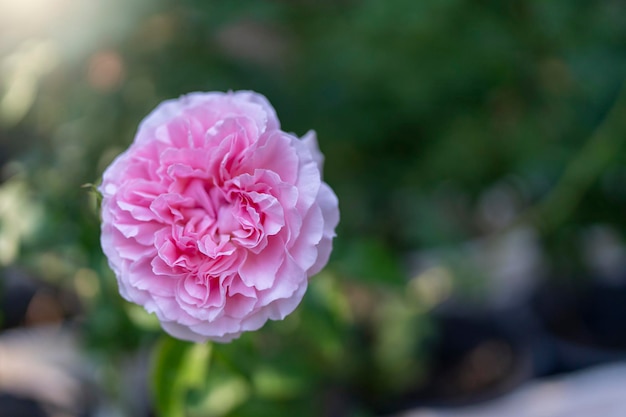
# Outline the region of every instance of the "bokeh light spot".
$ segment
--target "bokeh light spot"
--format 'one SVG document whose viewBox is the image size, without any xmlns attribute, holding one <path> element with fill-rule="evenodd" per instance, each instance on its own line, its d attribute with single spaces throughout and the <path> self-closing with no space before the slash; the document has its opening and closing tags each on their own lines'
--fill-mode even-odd
<svg viewBox="0 0 626 417">
<path fill-rule="evenodd" d="M 89 62 L 87 75 L 87 79 L 91 87 L 98 91 L 105 93 L 115 91 L 123 82 L 125 75 L 125 66 L 122 57 L 115 51 L 108 50 L 98 52 L 92 56 Z"/>
</svg>

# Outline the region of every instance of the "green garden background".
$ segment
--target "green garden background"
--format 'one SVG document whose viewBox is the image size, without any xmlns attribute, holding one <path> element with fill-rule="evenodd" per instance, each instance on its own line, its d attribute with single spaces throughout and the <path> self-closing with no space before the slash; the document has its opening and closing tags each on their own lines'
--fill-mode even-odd
<svg viewBox="0 0 626 417">
<path fill-rule="evenodd" d="M 18 329 L 44 325 L 69 327 L 76 333 L 98 389 L 95 402 L 105 403 L 120 416 L 140 416 L 144 409 L 166 416 L 371 416 L 392 410 L 407 399 L 406 393 L 430 383 L 438 331 L 433 315 L 442 304 L 454 302 L 476 310 L 492 303 L 491 264 L 476 259 L 476 251 L 490 254 L 515 232 L 527 237 L 541 266 L 531 270 L 533 283 L 584 287 L 599 270 L 592 254 L 605 243 L 620 252 L 626 230 L 626 99 L 622 84 L 626 75 L 626 3 L 620 1 L 466 0 L 190 0 L 122 1 L 25 0 L 16 2 L 0 1 L 0 289 L 8 287 L 16 275 L 37 287 L 27 314 L 16 323 L 0 314 L 0 327 Z M 100 248 L 96 186 L 105 167 L 131 143 L 138 124 L 160 101 L 194 91 L 241 90 L 260 91 L 275 106 L 284 130 L 301 135 L 314 128 L 326 159 L 324 177 L 339 197 L 341 216 L 333 255 L 327 268 L 311 280 L 305 299 L 293 315 L 227 345 L 192 345 L 166 338 L 153 317 L 122 299 Z M 146 361 L 145 386 L 128 383 L 124 363 Z M 511 259 L 524 263 L 527 250 L 514 248 Z M 621 271 L 601 269 L 610 278 Z"/>
</svg>

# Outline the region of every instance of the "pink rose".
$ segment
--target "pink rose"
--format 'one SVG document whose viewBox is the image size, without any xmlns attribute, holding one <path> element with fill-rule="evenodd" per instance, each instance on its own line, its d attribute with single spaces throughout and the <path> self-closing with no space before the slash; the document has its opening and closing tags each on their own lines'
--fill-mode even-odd
<svg viewBox="0 0 626 417">
<path fill-rule="evenodd" d="M 165 331 L 177 338 L 198 342 L 209 340 L 228 342 L 246 331 L 259 329 L 268 319 L 279 320 L 291 313 L 302 300 L 309 277 L 321 270 L 328 261 L 339 217 L 337 197 L 321 177 L 322 154 L 318 150 L 315 133 L 311 131 L 301 139 L 282 131 L 274 110 L 265 97 L 253 92 L 242 91 L 231 93 L 195 93 L 161 103 L 140 125 L 133 144 L 106 169 L 100 189 L 102 196 L 102 247 L 117 278 L 121 295 L 157 315 Z"/>
</svg>

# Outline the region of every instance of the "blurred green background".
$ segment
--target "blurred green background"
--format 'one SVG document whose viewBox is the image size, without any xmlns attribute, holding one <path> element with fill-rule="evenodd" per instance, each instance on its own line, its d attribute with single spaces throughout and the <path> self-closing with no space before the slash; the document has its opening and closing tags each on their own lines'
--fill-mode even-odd
<svg viewBox="0 0 626 417">
<path fill-rule="evenodd" d="M 618 0 L 545 1 L 541 0 L 244 0 L 240 1 L 0 0 L 0 266 L 5 277 L 19 270 L 46 290 L 19 326 L 58 323 L 67 318 L 77 322 L 84 349 L 104 371 L 96 375 L 109 401 L 118 405 L 121 415 L 136 406 L 120 380 L 123 369 L 106 366 L 137 354 L 148 355 L 156 343 L 156 407 L 170 412 L 185 403 L 188 415 L 270 416 L 371 415 L 378 400 L 423 383 L 429 369 L 430 341 L 438 334 L 429 311 L 452 296 L 483 300 L 489 274 L 464 256 L 466 242 L 496 238 L 519 228 L 532 232 L 534 248 L 541 253 L 541 279 L 578 280 L 592 268 L 585 262 L 589 232 L 601 230 L 620 245 L 626 229 L 626 136 L 626 106 L 621 91 L 626 69 L 626 3 Z M 302 306 L 284 322 L 273 324 L 228 346 L 193 347 L 162 338 L 154 319 L 122 300 L 101 251 L 96 197 L 85 184 L 97 184 L 104 168 L 131 142 L 138 124 L 159 102 L 191 91 L 251 89 L 266 95 L 277 111 L 284 130 L 301 135 L 314 128 L 326 158 L 324 177 L 339 197 L 342 216 L 332 260 L 326 270 L 313 280 Z M 413 261 L 442 248 L 446 254 L 435 268 L 414 268 Z M 202 367 L 184 365 L 194 357 Z"/>
</svg>

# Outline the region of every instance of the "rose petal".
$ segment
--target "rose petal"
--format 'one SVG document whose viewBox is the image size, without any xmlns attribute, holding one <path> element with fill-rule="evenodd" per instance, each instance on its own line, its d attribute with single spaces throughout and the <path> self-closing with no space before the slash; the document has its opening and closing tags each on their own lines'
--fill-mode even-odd
<svg viewBox="0 0 626 417">
<path fill-rule="evenodd" d="M 248 252 L 245 260 L 240 266 L 238 271 L 244 284 L 250 287 L 253 287 L 259 291 L 271 288 L 275 280 L 276 274 L 282 263 L 285 256 L 284 247 L 284 243 L 279 239 L 271 239 L 263 252 L 259 254 Z"/>
<path fill-rule="evenodd" d="M 323 236 L 317 247 L 318 255 L 316 262 L 308 269 L 307 273 L 311 276 L 317 274 L 328 262 L 332 249 L 332 241 L 335 236 L 335 229 L 338 225 L 339 219 L 338 201 L 337 197 L 328 185 L 324 183 L 321 186 L 317 201 L 322 213 L 324 220 L 324 229 Z"/>
</svg>

